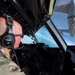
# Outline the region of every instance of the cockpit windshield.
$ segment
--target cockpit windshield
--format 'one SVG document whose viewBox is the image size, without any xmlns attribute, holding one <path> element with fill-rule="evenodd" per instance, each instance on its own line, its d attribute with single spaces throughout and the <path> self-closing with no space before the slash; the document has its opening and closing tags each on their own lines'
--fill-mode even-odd
<svg viewBox="0 0 75 75">
<path fill-rule="evenodd" d="M 75 45 L 75 15 L 74 17 L 75 13 L 74 11 L 75 9 L 74 10 L 75 5 L 74 7 L 75 1 L 73 0 L 64 0 L 66 1 L 60 0 L 56 0 L 56 3 L 54 8 L 53 13 L 51 17 L 51 19 L 57 29 L 59 33 L 62 37 L 68 46 L 70 46 Z M 50 47 L 55 48 L 59 48 L 58 44 L 57 43 L 53 37 L 55 36 L 52 36 L 45 25 L 43 25 L 34 35 L 39 43 L 44 43 Z M 26 39 L 25 42 L 28 43 L 34 43 L 33 40 L 34 39 L 28 39 L 31 40 L 31 41 L 26 42 Z M 62 46 L 64 43 L 65 42 L 61 42 L 63 40 L 60 39 L 60 42 L 63 43 Z M 66 47 L 65 44 L 63 47 L 67 48 Z M 31 38 L 33 37 L 28 37 Z M 56 35 L 58 35 L 57 33 Z M 57 37 L 58 39 L 58 36 Z M 23 41 L 24 43 L 24 40 Z"/>
<path fill-rule="evenodd" d="M 53 22 L 60 33 L 64 39 L 68 46 L 69 45 L 75 45 L 75 15 L 74 17 L 75 13 L 75 0 L 64 0 L 66 1 L 60 0 L 56 0 L 56 1 L 53 13 L 52 17 L 51 17 Z"/>
<path fill-rule="evenodd" d="M 40 29 L 35 35 L 39 42 L 40 42 L 44 43 L 50 47 L 53 47 L 54 48 L 59 46 L 57 44 L 51 35 L 48 31 L 46 27 L 44 26 L 40 28 Z"/>
<path fill-rule="evenodd" d="M 51 18 L 52 18 L 52 21 L 53 21 L 54 25 L 55 25 L 61 35 L 62 36 L 67 44 L 67 45 L 75 45 L 75 34 L 73 36 L 71 35 L 70 31 L 73 31 L 71 29 L 69 30 L 69 24 L 68 24 L 68 20 L 67 17 L 69 16 L 66 14 L 65 13 L 54 12 Z M 71 25 L 72 28 L 72 25 Z M 74 32 L 75 33 L 75 31 Z M 74 29 L 75 30 L 75 29 Z"/>
</svg>

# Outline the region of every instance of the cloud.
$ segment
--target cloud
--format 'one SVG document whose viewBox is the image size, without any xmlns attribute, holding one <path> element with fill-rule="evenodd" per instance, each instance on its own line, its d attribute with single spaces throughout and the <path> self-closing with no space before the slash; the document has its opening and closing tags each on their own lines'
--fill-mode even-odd
<svg viewBox="0 0 75 75">
<path fill-rule="evenodd" d="M 22 43 L 29 43 L 27 44 L 32 43 L 33 43 L 33 40 L 31 39 L 32 38 L 25 35 L 23 39 L 22 40 L 21 39 Z"/>
</svg>

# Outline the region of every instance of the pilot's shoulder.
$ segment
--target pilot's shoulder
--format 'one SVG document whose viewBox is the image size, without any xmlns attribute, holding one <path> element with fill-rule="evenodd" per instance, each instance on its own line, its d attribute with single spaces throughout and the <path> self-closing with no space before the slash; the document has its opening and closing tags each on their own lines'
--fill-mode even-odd
<svg viewBox="0 0 75 75">
<path fill-rule="evenodd" d="M 19 70 L 11 71 L 10 72 L 9 65 L 9 64 L 11 61 L 5 58 L 0 58 L 0 75 L 25 75 L 24 72 L 20 72 Z"/>
</svg>

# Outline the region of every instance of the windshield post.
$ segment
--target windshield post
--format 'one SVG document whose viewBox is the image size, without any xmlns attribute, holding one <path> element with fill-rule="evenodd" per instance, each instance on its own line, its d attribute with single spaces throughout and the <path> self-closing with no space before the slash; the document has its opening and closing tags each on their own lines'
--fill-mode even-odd
<svg viewBox="0 0 75 75">
<path fill-rule="evenodd" d="M 43 22 L 44 20 L 44 23 L 49 32 L 52 36 L 60 48 L 64 50 L 65 52 L 67 48 L 67 45 L 63 38 L 62 37 L 53 23 L 51 19 L 52 18 L 50 18 L 46 16 L 45 15 Z"/>
</svg>

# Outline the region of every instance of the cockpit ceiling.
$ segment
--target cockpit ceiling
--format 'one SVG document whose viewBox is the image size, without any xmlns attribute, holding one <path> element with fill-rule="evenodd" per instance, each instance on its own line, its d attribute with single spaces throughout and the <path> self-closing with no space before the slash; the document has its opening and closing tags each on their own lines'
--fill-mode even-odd
<svg viewBox="0 0 75 75">
<path fill-rule="evenodd" d="M 32 28 L 32 24 L 26 23 L 28 22 L 24 19 L 24 15 L 20 13 L 22 13 L 20 9 L 20 7 L 19 9 L 15 3 L 10 1 L 9 3 L 9 1 L 3 2 L 5 1 L 1 1 L 0 4 L 0 16 L 1 16 L 5 13 L 12 16 L 15 20 L 19 22 L 22 26 L 24 34 L 28 34 L 32 33 L 32 30 L 34 30 L 34 25 Z M 14 3 L 14 4 L 13 5 L 13 3 Z M 18 9 L 17 10 L 17 8 L 18 8 Z M 19 11 L 20 11 L 20 12 L 19 13 Z"/>
<path fill-rule="evenodd" d="M 42 21 L 44 17 L 44 15 L 47 15 L 49 9 L 49 5 L 50 1 L 55 1 L 53 0 L 46 0 L 48 1 L 44 0 L 0 0 L 0 16 L 1 16 L 5 13 L 11 16 L 22 25 L 24 35 L 25 34 L 26 35 L 30 35 L 36 32 L 42 25 Z"/>
</svg>

